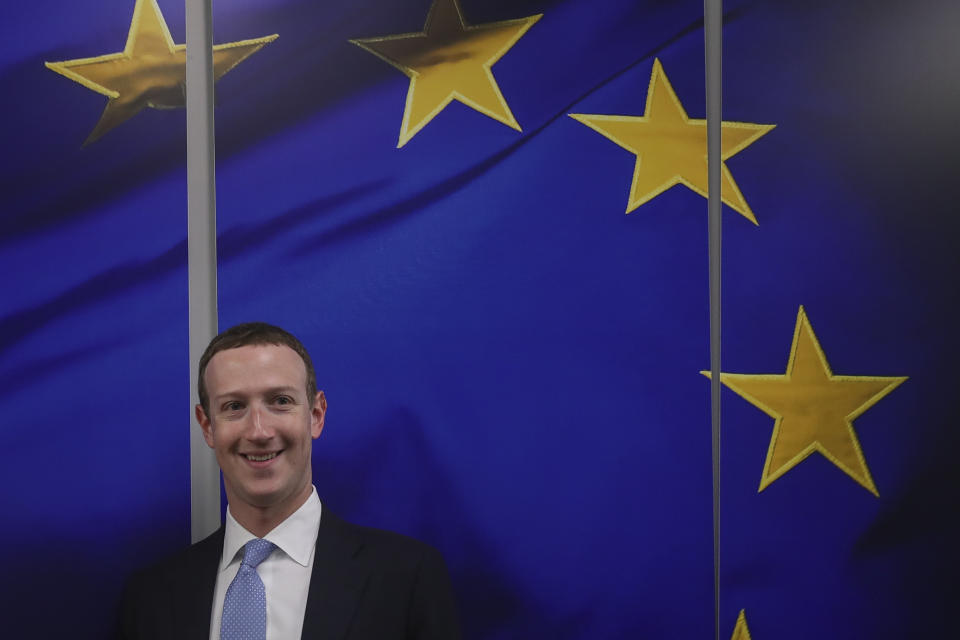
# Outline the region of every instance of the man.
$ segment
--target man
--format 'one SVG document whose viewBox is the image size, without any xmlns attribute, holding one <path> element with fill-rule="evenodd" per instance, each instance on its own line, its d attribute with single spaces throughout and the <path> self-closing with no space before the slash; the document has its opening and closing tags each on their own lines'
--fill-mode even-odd
<svg viewBox="0 0 960 640">
<path fill-rule="evenodd" d="M 317 390 L 314 369 L 308 352 L 294 336 L 279 328 L 259 322 L 235 326 L 214 338 L 200 359 L 196 416 L 208 445 L 214 450 L 221 469 L 228 502 L 227 522 L 216 533 L 162 564 L 134 576 L 126 590 L 121 608 L 120 637 L 125 639 L 230 640 L 234 638 L 329 640 L 395 639 L 454 640 L 460 637 L 446 567 L 437 551 L 410 538 L 346 523 L 321 505 L 312 483 L 311 444 L 322 432 L 327 404 L 323 392 Z"/>
</svg>

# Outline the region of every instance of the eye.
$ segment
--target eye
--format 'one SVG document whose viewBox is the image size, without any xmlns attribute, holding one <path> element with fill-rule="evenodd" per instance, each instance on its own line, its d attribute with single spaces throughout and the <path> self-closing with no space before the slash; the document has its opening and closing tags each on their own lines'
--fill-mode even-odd
<svg viewBox="0 0 960 640">
<path fill-rule="evenodd" d="M 222 410 L 226 412 L 234 412 L 239 411 L 243 409 L 243 404 L 238 401 L 228 401 L 222 405 Z"/>
<path fill-rule="evenodd" d="M 282 405 L 290 405 L 295 404 L 293 400 L 290 396 L 284 395 L 278 395 L 274 400 L 275 404 Z"/>
</svg>

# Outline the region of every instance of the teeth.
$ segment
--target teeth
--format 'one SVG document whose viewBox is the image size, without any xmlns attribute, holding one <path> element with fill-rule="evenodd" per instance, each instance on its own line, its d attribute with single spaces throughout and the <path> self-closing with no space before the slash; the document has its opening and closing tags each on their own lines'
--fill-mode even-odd
<svg viewBox="0 0 960 640">
<path fill-rule="evenodd" d="M 274 458 L 279 454 L 276 452 L 264 455 L 260 455 L 246 454 L 247 458 L 252 461 L 266 461 Z"/>
</svg>

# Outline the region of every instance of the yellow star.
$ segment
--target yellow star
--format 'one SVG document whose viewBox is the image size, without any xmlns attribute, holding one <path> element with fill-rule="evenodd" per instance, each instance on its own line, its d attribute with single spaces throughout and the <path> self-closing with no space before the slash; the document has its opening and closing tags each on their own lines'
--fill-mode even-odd
<svg viewBox="0 0 960 640">
<path fill-rule="evenodd" d="M 510 110 L 493 76 L 492 67 L 542 15 L 471 26 L 466 25 L 458 0 L 434 0 L 427 17 L 423 32 L 349 41 L 372 53 L 405 73 L 410 79 L 398 144 L 399 149 L 455 99 L 480 112 L 519 131 L 520 127 Z"/>
<path fill-rule="evenodd" d="M 908 378 L 906 377 L 841 376 L 833 374 L 802 305 L 799 310 L 789 358 L 785 374 L 721 374 L 722 383 L 773 418 L 775 422 L 759 490 L 763 489 L 816 451 L 823 455 L 874 495 L 878 495 L 851 422 Z M 709 378 L 709 372 L 701 372 Z"/>
<path fill-rule="evenodd" d="M 738 616 L 731 640 L 751 640 L 751 637 L 745 615 L 745 610 L 741 610 Z"/>
<path fill-rule="evenodd" d="M 125 48 L 122 52 L 87 58 L 45 63 L 46 67 L 84 86 L 110 98 L 99 121 L 84 143 L 89 144 L 146 107 L 161 109 L 184 106 L 186 45 L 175 45 L 156 0 L 136 0 Z M 266 37 L 217 45 L 213 47 L 214 80 L 217 80 L 241 62 L 279 36 L 275 34 Z"/>
<path fill-rule="evenodd" d="M 636 161 L 630 195 L 626 211 L 628 213 L 677 184 L 683 184 L 704 197 L 708 195 L 706 120 L 689 118 L 670 84 L 659 60 L 655 59 L 648 89 L 644 116 L 629 116 L 582 114 L 568 114 L 574 119 L 592 128 L 612 141 L 636 155 Z M 773 129 L 776 125 L 767 125 L 723 121 L 722 126 L 721 159 L 725 161 Z M 756 218 L 744 198 L 725 163 L 721 163 L 721 200 L 756 225 Z"/>
</svg>

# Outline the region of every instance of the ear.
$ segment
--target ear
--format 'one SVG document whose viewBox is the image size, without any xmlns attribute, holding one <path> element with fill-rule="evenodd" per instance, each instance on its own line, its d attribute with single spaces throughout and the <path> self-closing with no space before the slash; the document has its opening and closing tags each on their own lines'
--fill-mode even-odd
<svg viewBox="0 0 960 640">
<path fill-rule="evenodd" d="M 203 408 L 199 403 L 195 407 L 195 413 L 196 419 L 202 430 L 206 443 L 210 448 L 214 448 L 213 427 Z"/>
<path fill-rule="evenodd" d="M 323 391 L 317 391 L 311 412 L 311 434 L 313 439 L 317 439 L 321 434 L 324 424 L 325 415 L 327 408 L 327 403 Z"/>
</svg>

